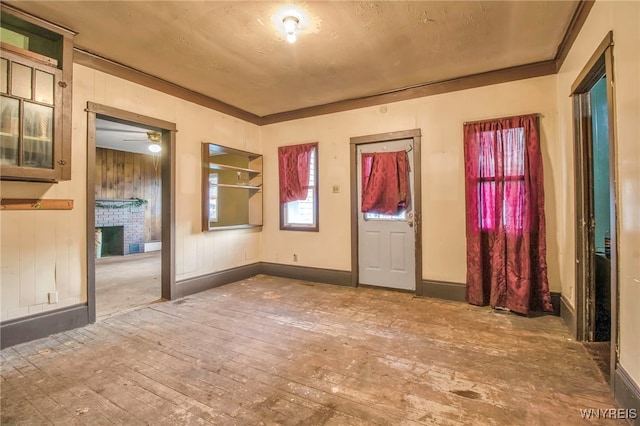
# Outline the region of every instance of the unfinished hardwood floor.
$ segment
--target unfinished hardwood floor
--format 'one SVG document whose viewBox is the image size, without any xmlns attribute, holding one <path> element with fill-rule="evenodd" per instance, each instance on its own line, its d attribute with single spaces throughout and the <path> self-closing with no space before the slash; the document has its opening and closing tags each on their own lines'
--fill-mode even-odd
<svg viewBox="0 0 640 426">
<path fill-rule="evenodd" d="M 161 251 L 136 254 L 124 256 L 113 256 L 96 259 L 96 317 L 100 319 L 161 300 Z"/>
<path fill-rule="evenodd" d="M 583 346 L 571 339 L 560 318 L 551 316 L 527 318 L 460 303 L 413 297 L 409 294 L 368 288 L 349 288 L 259 275 L 253 278 L 216 288 L 177 301 L 155 304 L 107 318 L 92 325 L 2 350 L 1 424 L 92 424 L 353 425 L 584 425 L 580 409 L 617 407 L 609 390 Z M 599 419 L 590 424 L 627 424 L 623 421 Z"/>
</svg>

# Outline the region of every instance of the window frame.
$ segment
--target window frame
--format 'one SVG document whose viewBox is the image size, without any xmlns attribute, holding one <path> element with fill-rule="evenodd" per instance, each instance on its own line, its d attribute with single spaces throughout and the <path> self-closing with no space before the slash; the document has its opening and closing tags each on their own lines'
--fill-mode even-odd
<svg viewBox="0 0 640 426">
<path fill-rule="evenodd" d="M 305 187 L 308 190 L 312 190 L 313 210 L 313 225 L 288 223 L 286 219 L 287 217 L 287 207 L 289 203 L 284 203 L 280 204 L 280 230 L 313 232 L 319 232 L 319 165 L 319 145 L 317 142 L 312 144 L 313 146 L 314 156 L 313 167 L 310 168 L 310 177 L 314 176 L 314 186 L 309 185 Z"/>
</svg>

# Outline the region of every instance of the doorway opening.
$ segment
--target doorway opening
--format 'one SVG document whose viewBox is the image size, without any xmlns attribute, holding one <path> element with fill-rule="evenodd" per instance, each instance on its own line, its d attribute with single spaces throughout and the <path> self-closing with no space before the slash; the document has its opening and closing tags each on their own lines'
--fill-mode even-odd
<svg viewBox="0 0 640 426">
<path fill-rule="evenodd" d="M 159 301 L 161 297 L 161 283 L 162 217 L 162 184 L 160 160 L 162 153 L 153 137 L 161 134 L 159 129 L 141 124 L 121 120 L 115 121 L 100 115 L 96 118 L 95 191 L 96 261 L 95 278 L 96 300 L 96 318 L 101 319 L 122 312 Z"/>
<path fill-rule="evenodd" d="M 582 341 L 600 368 L 605 378 L 611 385 L 617 360 L 617 231 L 615 150 L 613 64 L 613 33 L 609 33 L 578 78 L 571 89 L 573 98 L 576 172 L 576 338 Z"/>
<path fill-rule="evenodd" d="M 95 235 L 95 241 L 87 241 L 88 305 L 90 322 L 165 299 L 171 300 L 175 284 L 174 263 L 174 222 L 175 208 L 171 202 L 175 194 L 174 124 L 105 106 L 88 103 L 87 194 L 87 235 Z"/>
<path fill-rule="evenodd" d="M 351 216 L 352 286 L 368 285 L 412 292 L 423 296 L 422 275 L 421 231 L 420 129 L 371 135 L 351 138 Z M 381 194 L 389 193 L 387 185 L 400 185 L 401 200 L 389 200 Z M 381 165 L 388 162 L 378 170 L 376 163 Z M 394 169 L 386 171 L 385 166 Z M 404 163 L 408 166 L 405 174 Z M 370 188 L 375 184 L 379 188 Z"/>
</svg>

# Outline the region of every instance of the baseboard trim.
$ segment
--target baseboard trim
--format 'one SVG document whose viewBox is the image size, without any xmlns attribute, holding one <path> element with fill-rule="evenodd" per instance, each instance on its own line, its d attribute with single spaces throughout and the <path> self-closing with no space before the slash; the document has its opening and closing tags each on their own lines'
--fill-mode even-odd
<svg viewBox="0 0 640 426">
<path fill-rule="evenodd" d="M 221 286 L 222 285 L 246 279 L 262 273 L 261 263 L 255 263 L 220 271 L 183 280 L 176 282 L 176 298 L 180 298 L 206 290 Z"/>
<path fill-rule="evenodd" d="M 251 264 L 212 273 L 183 280 L 176 282 L 176 299 L 230 283 L 250 278 L 259 274 L 345 286 L 352 286 L 352 273 L 347 271 L 263 262 Z M 3 348 L 47 336 L 51 334 L 83 326 L 89 324 L 87 306 L 83 304 L 5 322 L 1 323 L 1 347 Z M 460 302 L 465 302 L 466 284 L 431 280 L 422 280 L 416 292 L 416 296 L 422 296 Z M 555 311 L 557 306 L 562 317 L 569 327 L 575 327 L 575 314 L 560 293 L 552 293 L 552 301 Z"/>
<path fill-rule="evenodd" d="M 461 302 L 465 302 L 466 288 L 466 284 L 460 283 L 442 281 L 428 280 L 422 280 L 421 284 L 416 293 L 417 296 L 429 297 Z"/>
<path fill-rule="evenodd" d="M 318 282 L 344 286 L 351 286 L 352 275 L 350 271 L 345 271 L 329 269 L 290 265 L 266 262 L 262 262 L 261 267 L 261 273 L 268 275 L 309 281 Z"/>
<path fill-rule="evenodd" d="M 58 309 L 13 320 L 5 321 L 0 324 L 0 348 L 3 349 L 14 345 L 49 336 L 49 335 L 74 329 L 89 324 L 88 309 L 87 304 L 80 304 Z"/>
<path fill-rule="evenodd" d="M 633 418 L 627 419 L 631 425 L 640 425 L 640 387 L 633 380 L 626 371 L 619 363 L 616 367 L 614 379 L 614 394 L 615 398 L 622 408 L 627 409 L 629 414 L 633 414 Z"/>
<path fill-rule="evenodd" d="M 551 301 L 553 309 L 553 315 L 556 316 L 561 316 L 561 304 L 562 304 L 561 300 L 562 296 L 561 293 L 557 292 L 552 292 L 550 293 L 551 299 Z"/>
<path fill-rule="evenodd" d="M 576 316 L 574 308 L 572 307 L 564 296 L 560 296 L 560 315 L 570 332 L 573 338 L 577 339 Z"/>
</svg>

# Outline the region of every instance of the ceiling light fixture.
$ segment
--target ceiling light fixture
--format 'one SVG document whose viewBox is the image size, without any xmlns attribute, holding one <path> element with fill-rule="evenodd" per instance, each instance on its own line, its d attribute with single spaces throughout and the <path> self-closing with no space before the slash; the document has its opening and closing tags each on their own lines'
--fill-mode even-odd
<svg viewBox="0 0 640 426">
<path fill-rule="evenodd" d="M 293 43 L 297 40 L 296 33 L 297 28 L 298 30 L 299 20 L 297 17 L 289 15 L 289 16 L 284 17 L 283 22 L 287 40 L 289 43 Z"/>
<path fill-rule="evenodd" d="M 159 153 L 162 149 L 160 142 L 161 137 L 161 133 L 159 132 L 155 132 L 151 131 L 146 133 L 149 139 L 150 143 L 148 147 L 149 151 L 153 153 Z"/>
</svg>

